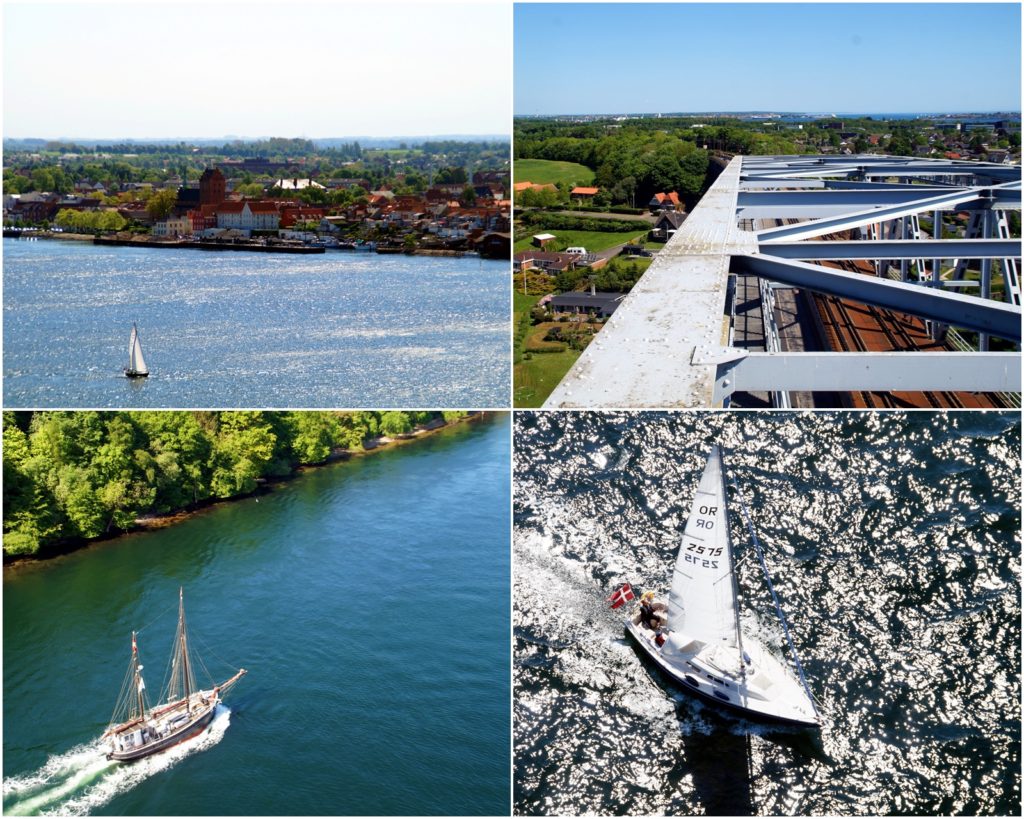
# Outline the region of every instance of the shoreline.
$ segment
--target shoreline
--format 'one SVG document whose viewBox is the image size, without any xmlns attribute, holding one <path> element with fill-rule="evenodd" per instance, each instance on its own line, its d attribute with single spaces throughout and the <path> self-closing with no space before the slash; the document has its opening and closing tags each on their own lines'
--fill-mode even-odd
<svg viewBox="0 0 1024 819">
<path fill-rule="evenodd" d="M 12 572 L 24 571 L 44 566 L 54 560 L 97 546 L 151 531 L 167 528 L 205 513 L 222 505 L 260 497 L 272 493 L 276 486 L 295 480 L 306 472 L 337 465 L 359 458 L 413 444 L 444 430 L 450 430 L 467 423 L 478 423 L 495 415 L 495 412 L 479 411 L 451 421 L 434 422 L 418 428 L 407 434 L 393 438 L 383 435 L 367 439 L 362 450 L 335 449 L 323 462 L 312 464 L 299 464 L 287 475 L 259 478 L 257 488 L 253 492 L 225 498 L 211 498 L 170 512 L 137 518 L 132 528 L 109 533 L 90 539 L 70 540 L 64 543 L 52 545 L 45 553 L 28 556 L 3 556 L 3 571 L 5 576 Z"/>
<path fill-rule="evenodd" d="M 249 241 L 227 242 L 187 240 L 157 240 L 141 236 L 137 238 L 119 238 L 115 235 L 98 235 L 64 232 L 58 233 L 42 230 L 13 235 L 13 231 L 5 230 L 4 237 L 28 241 L 48 240 L 63 241 L 77 241 L 105 247 L 131 247 L 153 249 L 191 249 L 207 251 L 231 251 L 277 253 L 304 255 L 323 255 L 328 248 L 323 246 L 280 244 L 265 245 Z M 492 258 L 472 249 L 453 249 L 417 246 L 410 248 L 386 245 L 375 248 L 372 252 L 382 255 L 396 255 L 461 258 Z M 329 248 L 344 251 L 350 248 Z"/>
</svg>

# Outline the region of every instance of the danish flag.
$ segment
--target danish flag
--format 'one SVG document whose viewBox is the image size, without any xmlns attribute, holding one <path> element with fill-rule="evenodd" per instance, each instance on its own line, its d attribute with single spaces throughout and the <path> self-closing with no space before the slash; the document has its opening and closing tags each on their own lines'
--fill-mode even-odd
<svg viewBox="0 0 1024 819">
<path fill-rule="evenodd" d="M 614 592 L 608 599 L 612 609 L 616 609 L 622 606 L 628 601 L 635 599 L 635 596 L 629 583 L 625 583 Z"/>
</svg>

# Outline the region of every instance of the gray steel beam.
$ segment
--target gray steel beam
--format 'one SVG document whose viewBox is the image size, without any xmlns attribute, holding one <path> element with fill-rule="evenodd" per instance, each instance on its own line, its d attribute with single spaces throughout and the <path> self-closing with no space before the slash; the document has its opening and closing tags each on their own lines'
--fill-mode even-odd
<svg viewBox="0 0 1024 819">
<path fill-rule="evenodd" d="M 811 290 L 903 312 L 940 322 L 996 336 L 1019 343 L 1021 339 L 1021 309 L 1014 306 L 912 284 L 841 271 L 796 261 L 773 258 L 764 255 L 732 257 L 733 272 L 748 272 Z"/>
<path fill-rule="evenodd" d="M 720 365 L 717 391 L 720 399 L 734 391 L 811 391 L 844 392 L 859 390 L 886 391 L 913 391 L 1019 392 L 1021 388 L 1021 359 L 1018 353 L 942 352 L 829 353 L 813 352 L 752 352 L 735 361 Z"/>
<path fill-rule="evenodd" d="M 1022 249 L 1021 240 L 986 240 L 982 239 L 952 240 L 923 239 L 919 240 L 889 240 L 777 242 L 764 242 L 759 245 L 759 252 L 781 258 L 804 260 L 915 259 L 923 257 L 936 258 L 1012 258 L 1021 256 Z"/>
<path fill-rule="evenodd" d="M 804 207 L 822 205 L 832 207 L 841 206 L 851 210 L 915 202 L 929 196 L 937 196 L 955 192 L 948 188 L 935 188 L 923 186 L 905 186 L 897 189 L 853 189 L 795 190 L 753 191 L 741 190 L 738 195 L 738 206 L 742 208 L 751 207 L 784 207 L 796 205 Z M 1013 199 L 1012 195 L 1007 193 L 1007 199 Z M 1020 193 L 1015 198 L 1020 200 Z"/>
<path fill-rule="evenodd" d="M 800 224 L 769 229 L 757 232 L 759 241 L 770 241 L 778 239 L 803 239 L 817 237 L 844 230 L 890 219 L 894 219 L 920 211 L 931 210 L 951 205 L 959 209 L 980 199 L 979 193 L 973 190 L 949 192 L 938 196 L 925 197 L 913 202 L 860 211 Z"/>
</svg>

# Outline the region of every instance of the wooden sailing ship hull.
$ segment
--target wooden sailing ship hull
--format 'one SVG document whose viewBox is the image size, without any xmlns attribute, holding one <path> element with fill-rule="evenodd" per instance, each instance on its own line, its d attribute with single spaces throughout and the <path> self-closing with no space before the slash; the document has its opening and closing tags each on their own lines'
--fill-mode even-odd
<svg viewBox="0 0 1024 819">
<path fill-rule="evenodd" d="M 218 703 L 214 702 L 194 713 L 193 718 L 166 735 L 125 750 L 119 750 L 114 747 L 107 754 L 108 759 L 120 761 L 134 761 L 171 748 L 201 733 L 212 721 Z"/>
<path fill-rule="evenodd" d="M 780 665 L 772 660 L 757 646 L 749 646 L 751 652 L 758 655 L 759 664 L 774 677 L 772 686 L 777 696 L 762 699 L 752 690 L 748 691 L 739 683 L 721 672 L 714 674 L 696 658 L 680 667 L 677 659 L 666 656 L 649 630 L 631 620 L 626 620 L 626 629 L 638 645 L 657 667 L 685 690 L 708 702 L 745 717 L 772 723 L 801 727 L 820 727 L 820 722 L 809 703 L 803 703 L 804 695 L 797 682 L 784 673 Z"/>
</svg>

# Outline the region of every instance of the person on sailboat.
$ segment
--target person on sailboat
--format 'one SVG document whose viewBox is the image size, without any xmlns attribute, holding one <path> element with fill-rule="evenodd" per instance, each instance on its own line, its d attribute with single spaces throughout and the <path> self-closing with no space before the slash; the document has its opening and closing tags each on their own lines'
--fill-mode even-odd
<svg viewBox="0 0 1024 819">
<path fill-rule="evenodd" d="M 640 599 L 640 619 L 641 623 L 656 632 L 661 626 L 661 620 L 659 615 L 654 608 L 654 602 L 655 596 L 653 591 L 648 591 L 643 593 Z"/>
</svg>

